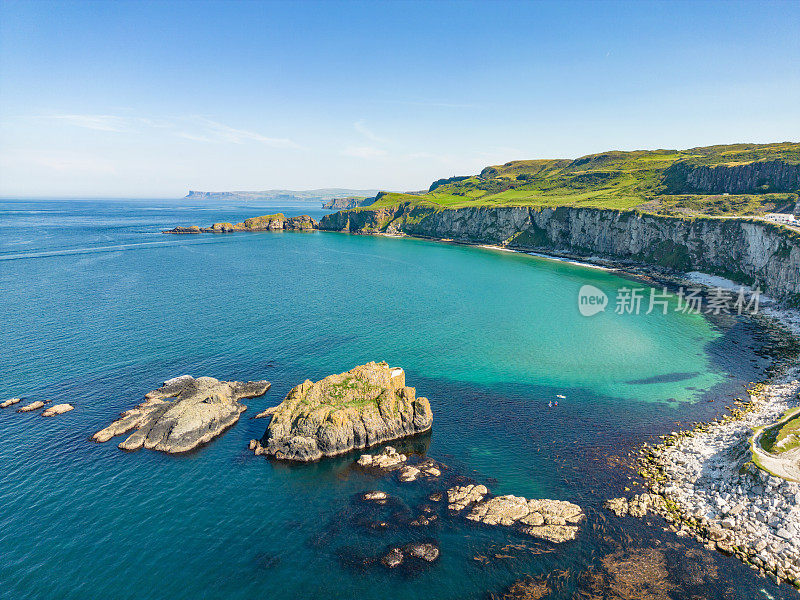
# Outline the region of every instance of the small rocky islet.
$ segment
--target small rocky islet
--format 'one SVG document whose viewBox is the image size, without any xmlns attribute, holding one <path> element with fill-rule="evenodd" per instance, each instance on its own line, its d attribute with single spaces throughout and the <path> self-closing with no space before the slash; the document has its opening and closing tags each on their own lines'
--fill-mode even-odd
<svg viewBox="0 0 800 600">
<path fill-rule="evenodd" d="M 178 226 L 172 229 L 163 231 L 163 233 L 180 234 L 220 233 L 274 231 L 284 230 L 293 231 L 310 231 L 318 227 L 318 222 L 307 214 L 288 218 L 282 213 L 272 214 L 249 218 L 244 221 L 235 224 L 228 222 L 219 222 L 205 228 L 196 225 L 190 226 Z"/>
<path fill-rule="evenodd" d="M 118 447 L 124 450 L 136 450 L 143 447 L 168 453 L 180 453 L 189 451 L 212 440 L 238 421 L 241 413 L 247 409 L 239 400 L 261 396 L 271 387 L 268 381 L 236 382 L 220 381 L 211 377 L 193 377 L 185 375 L 164 382 L 163 386 L 146 394 L 143 402 L 134 408 L 123 413 L 113 423 L 93 435 L 92 440 L 100 443 L 107 442 L 112 438 L 133 431 Z"/>
<path fill-rule="evenodd" d="M 278 459 L 306 462 L 340 454 L 413 435 L 430 430 L 433 422 L 433 416 L 428 398 L 416 397 L 415 389 L 405 385 L 405 373 L 402 368 L 389 366 L 386 362 L 371 362 L 342 373 L 328 376 L 316 382 L 308 380 L 292 388 L 280 405 L 273 410 L 267 430 L 260 440 L 251 440 L 250 447 L 256 455 L 265 455 Z"/>
</svg>

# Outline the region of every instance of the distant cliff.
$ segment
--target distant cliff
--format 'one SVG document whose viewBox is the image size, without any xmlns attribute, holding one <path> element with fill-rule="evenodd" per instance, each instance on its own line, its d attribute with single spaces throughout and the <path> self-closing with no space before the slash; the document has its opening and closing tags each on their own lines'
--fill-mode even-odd
<svg viewBox="0 0 800 600">
<path fill-rule="evenodd" d="M 234 191 L 212 192 L 191 190 L 185 197 L 186 200 L 205 201 L 249 201 L 263 200 L 288 202 L 306 202 L 327 201 L 334 198 L 358 196 L 363 198 L 376 195 L 379 190 L 360 190 L 340 188 L 324 188 L 308 190 L 284 190 L 278 189 L 258 191 Z"/>
<path fill-rule="evenodd" d="M 345 210 L 368 205 L 375 201 L 375 196 L 365 198 L 360 196 L 349 196 L 347 197 L 335 198 L 322 204 L 322 209 L 335 210 Z"/>
<path fill-rule="evenodd" d="M 450 209 L 409 204 L 399 206 L 341 212 L 325 216 L 320 222 L 319 229 L 365 233 L 388 232 L 474 243 L 502 244 L 515 248 L 632 260 L 682 271 L 698 270 L 721 276 L 746 285 L 759 285 L 766 293 L 800 306 L 800 234 L 779 225 L 757 220 L 718 218 L 687 218 L 658 216 L 629 211 L 567 207 L 550 208 L 532 207 L 477 207 Z"/>
</svg>

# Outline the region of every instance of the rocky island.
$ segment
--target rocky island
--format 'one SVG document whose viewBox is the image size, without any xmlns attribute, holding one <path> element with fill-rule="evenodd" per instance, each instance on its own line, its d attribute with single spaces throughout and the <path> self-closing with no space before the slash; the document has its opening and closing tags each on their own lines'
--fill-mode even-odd
<svg viewBox="0 0 800 600">
<path fill-rule="evenodd" d="M 120 415 L 118 419 L 93 435 L 93 440 L 102 443 L 116 436 L 136 430 L 118 445 L 123 450 L 136 450 L 142 447 L 170 453 L 186 452 L 212 440 L 238 421 L 240 414 L 248 408 L 239 401 L 243 399 L 261 396 L 271 387 L 268 381 L 236 382 L 225 382 L 209 377 L 195 378 L 185 375 L 164 382 L 162 387 L 146 394 L 144 402 Z"/>
<path fill-rule="evenodd" d="M 405 374 L 403 369 L 390 367 L 386 362 L 370 362 L 343 373 L 329 376 L 317 382 L 306 381 L 292 389 L 274 412 L 265 434 L 259 441 L 253 440 L 250 445 L 255 454 L 272 456 L 278 459 L 301 461 L 312 461 L 412 435 L 429 430 L 434 420 L 428 398 L 416 397 L 414 388 L 405 386 Z"/>
<path fill-rule="evenodd" d="M 178 226 L 172 229 L 163 231 L 163 233 L 180 234 L 223 233 L 229 233 L 241 231 L 254 232 L 284 230 L 309 231 L 318 228 L 318 222 L 308 215 L 302 215 L 288 218 L 282 213 L 272 214 L 249 218 L 242 222 L 234 224 L 229 222 L 222 222 L 214 223 L 210 227 L 202 228 L 196 225 L 190 226 Z"/>
</svg>

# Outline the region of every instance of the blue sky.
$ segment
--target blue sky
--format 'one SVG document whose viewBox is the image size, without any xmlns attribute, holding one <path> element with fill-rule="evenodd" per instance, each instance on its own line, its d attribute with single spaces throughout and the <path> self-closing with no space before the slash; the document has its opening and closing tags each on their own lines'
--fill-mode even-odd
<svg viewBox="0 0 800 600">
<path fill-rule="evenodd" d="M 476 172 L 486 165 L 526 158 L 575 157 L 608 149 L 681 148 L 722 143 L 800 140 L 800 2 L 561 2 L 557 3 L 357 2 L 0 2 L 0 194 L 19 196 L 105 196 L 178 197 L 191 190 L 341 187 L 411 190 L 426 188 L 435 178 Z"/>
</svg>

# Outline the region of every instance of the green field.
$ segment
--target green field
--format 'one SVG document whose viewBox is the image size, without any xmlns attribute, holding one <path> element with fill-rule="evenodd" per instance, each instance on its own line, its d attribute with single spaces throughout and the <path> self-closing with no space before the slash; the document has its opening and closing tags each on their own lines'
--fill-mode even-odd
<svg viewBox="0 0 800 600">
<path fill-rule="evenodd" d="M 797 172 L 800 167 L 800 143 L 785 142 L 773 144 L 743 144 L 697 148 L 685 150 L 611 151 L 574 159 L 522 160 L 485 168 L 477 175 L 440 180 L 432 184 L 432 191 L 423 194 L 381 193 L 368 209 L 393 206 L 404 203 L 452 208 L 475 206 L 528 206 L 547 207 L 566 206 L 630 210 L 666 215 L 757 216 L 769 212 L 791 211 L 797 202 L 799 188 Z M 757 176 L 749 175 L 743 169 L 753 166 L 778 172 L 782 169 L 793 172 L 788 184 L 777 175 Z M 710 172 L 722 182 L 699 192 L 691 177 Z M 735 188 L 737 193 L 728 193 L 725 180 L 745 180 L 744 189 Z"/>
</svg>

